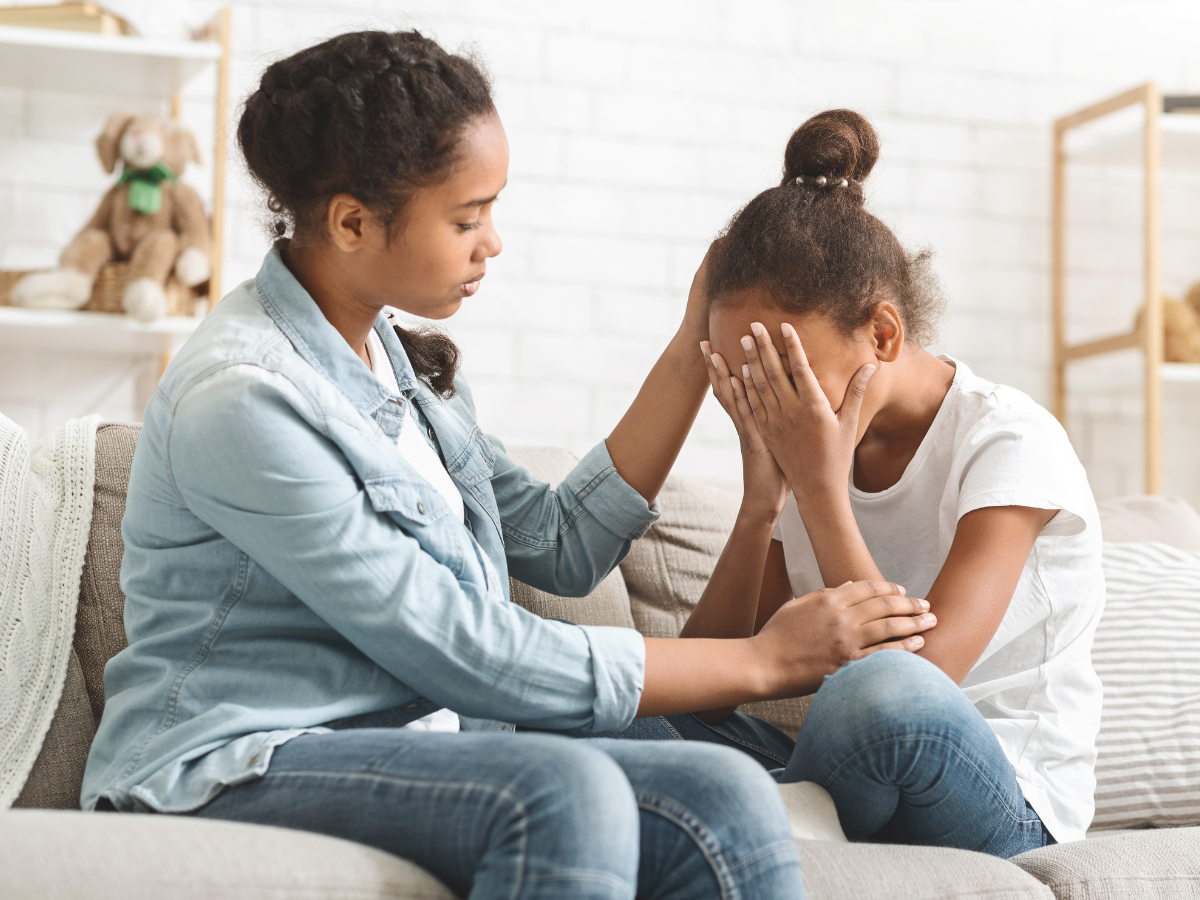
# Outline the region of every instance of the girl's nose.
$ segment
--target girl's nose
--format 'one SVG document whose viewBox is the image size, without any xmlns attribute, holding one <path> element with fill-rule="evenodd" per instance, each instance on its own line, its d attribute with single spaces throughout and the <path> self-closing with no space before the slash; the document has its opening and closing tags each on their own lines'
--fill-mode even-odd
<svg viewBox="0 0 1200 900">
<path fill-rule="evenodd" d="M 497 231 L 493 228 L 488 228 L 480 243 L 481 258 L 491 258 L 499 255 L 502 250 L 502 242 Z"/>
</svg>

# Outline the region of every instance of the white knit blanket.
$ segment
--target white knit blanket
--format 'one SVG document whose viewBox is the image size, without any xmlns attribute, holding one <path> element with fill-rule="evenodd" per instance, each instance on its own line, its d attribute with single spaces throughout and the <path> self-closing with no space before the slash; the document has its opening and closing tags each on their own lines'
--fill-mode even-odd
<svg viewBox="0 0 1200 900">
<path fill-rule="evenodd" d="M 40 442 L 31 455 L 25 431 L 0 414 L 0 809 L 7 809 L 18 796 L 39 753 L 62 693 L 73 638 L 79 588 L 92 515 L 97 417 L 69 421 Z"/>
</svg>

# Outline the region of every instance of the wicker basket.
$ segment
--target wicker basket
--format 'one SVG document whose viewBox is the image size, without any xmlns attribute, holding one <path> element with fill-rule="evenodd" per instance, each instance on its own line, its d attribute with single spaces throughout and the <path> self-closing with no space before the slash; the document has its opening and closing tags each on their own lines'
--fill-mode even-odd
<svg viewBox="0 0 1200 900">
<path fill-rule="evenodd" d="M 128 277 L 129 262 L 111 262 L 102 268 L 94 284 L 90 299 L 82 309 L 87 311 L 123 314 L 121 299 Z M 168 280 L 165 288 L 168 309 L 167 314 L 173 316 L 190 316 L 195 314 L 197 301 L 205 297 L 207 290 L 207 282 L 191 289 L 182 286 L 173 275 Z M 13 285 L 29 271 L 0 270 L 0 306 L 11 306 L 10 293 Z"/>
</svg>

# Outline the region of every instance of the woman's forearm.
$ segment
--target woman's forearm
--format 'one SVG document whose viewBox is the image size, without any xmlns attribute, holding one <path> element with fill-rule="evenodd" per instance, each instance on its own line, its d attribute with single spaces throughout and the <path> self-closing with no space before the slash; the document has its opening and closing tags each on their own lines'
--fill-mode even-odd
<svg viewBox="0 0 1200 900">
<path fill-rule="evenodd" d="M 749 638 L 739 640 L 647 638 L 645 684 L 637 714 L 641 717 L 669 715 L 719 707 L 735 707 L 741 703 L 765 698 L 771 694 L 771 674 L 765 671 L 758 653 Z"/>
<path fill-rule="evenodd" d="M 661 489 L 698 413 L 710 383 L 699 343 L 682 330 L 664 351 L 650 372 L 629 409 L 606 440 L 607 449 L 620 476 L 649 503 L 653 501 Z"/>
<path fill-rule="evenodd" d="M 682 629 L 680 636 L 686 638 L 748 638 L 754 634 L 764 568 L 775 522 L 773 518 L 747 510 L 743 505 L 730 536 L 702 596 Z"/>
</svg>

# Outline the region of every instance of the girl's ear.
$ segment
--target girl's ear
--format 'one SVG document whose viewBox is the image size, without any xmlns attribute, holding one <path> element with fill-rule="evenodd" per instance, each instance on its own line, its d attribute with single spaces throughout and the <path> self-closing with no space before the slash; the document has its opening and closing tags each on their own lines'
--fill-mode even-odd
<svg viewBox="0 0 1200 900">
<path fill-rule="evenodd" d="M 884 301 L 876 306 L 870 324 L 872 340 L 877 358 L 883 362 L 892 362 L 899 358 L 904 342 L 904 331 L 902 319 L 892 302 Z"/>
</svg>

